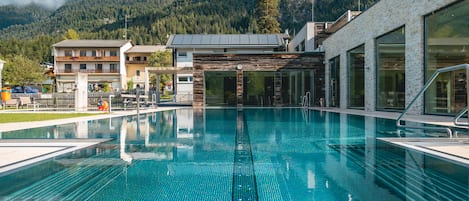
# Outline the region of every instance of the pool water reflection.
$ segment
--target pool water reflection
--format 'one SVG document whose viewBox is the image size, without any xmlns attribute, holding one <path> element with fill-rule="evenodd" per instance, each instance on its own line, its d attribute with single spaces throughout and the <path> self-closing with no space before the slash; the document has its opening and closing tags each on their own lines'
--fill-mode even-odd
<svg viewBox="0 0 469 201">
<path fill-rule="evenodd" d="M 469 175 L 467 167 L 450 163 L 414 151 L 402 149 L 377 141 L 376 137 L 398 137 L 394 121 L 376 118 L 315 111 L 307 112 L 301 109 L 284 108 L 280 109 L 184 109 L 161 112 L 146 115 L 107 119 L 35 129 L 1 133 L 1 139 L 26 138 L 111 138 L 115 140 L 5 175 L 0 178 L 0 199 L 115 200 L 231 200 L 235 198 L 256 198 L 260 200 L 442 200 L 469 200 Z M 411 137 L 425 134 L 412 133 Z"/>
</svg>

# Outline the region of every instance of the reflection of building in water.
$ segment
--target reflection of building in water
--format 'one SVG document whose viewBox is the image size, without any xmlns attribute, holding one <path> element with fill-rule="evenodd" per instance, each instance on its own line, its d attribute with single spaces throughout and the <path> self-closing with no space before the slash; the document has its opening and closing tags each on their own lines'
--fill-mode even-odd
<svg viewBox="0 0 469 201">
<path fill-rule="evenodd" d="M 121 122 L 111 118 L 105 119 L 86 121 L 72 123 L 60 125 L 53 126 L 50 135 L 48 134 L 47 138 L 61 139 L 64 138 L 117 138 L 116 134 L 118 134 L 115 128 L 118 127 Z"/>
<path fill-rule="evenodd" d="M 176 156 L 180 159 L 187 160 L 193 160 L 194 156 L 194 132 L 193 111 L 190 109 L 186 110 L 183 109 L 179 110 L 167 111 L 146 115 L 142 115 L 138 118 L 135 116 L 122 118 L 120 132 L 121 158 L 126 161 L 139 160 L 174 160 Z"/>
<path fill-rule="evenodd" d="M 177 122 L 176 120 L 177 134 L 177 138 L 193 138 L 194 136 L 194 129 L 193 114 L 193 110 L 176 110 L 176 114 Z"/>
<path fill-rule="evenodd" d="M 147 139 L 149 135 L 150 131 L 148 120 L 149 119 L 145 116 L 140 115 L 142 116 L 138 119 L 137 116 L 130 116 L 122 119 L 123 123 L 124 121 L 128 122 L 126 124 L 127 140 L 131 142 L 134 141 L 138 141 L 142 139 Z"/>
<path fill-rule="evenodd" d="M 175 121 L 176 123 L 176 129 L 177 133 L 176 134 L 177 139 L 193 139 L 194 137 L 194 131 L 193 110 L 176 110 L 176 115 L 177 121 Z M 177 156 L 181 158 L 192 159 L 193 159 L 194 155 L 194 146 L 192 142 L 190 145 L 182 143 L 177 145 Z"/>
</svg>

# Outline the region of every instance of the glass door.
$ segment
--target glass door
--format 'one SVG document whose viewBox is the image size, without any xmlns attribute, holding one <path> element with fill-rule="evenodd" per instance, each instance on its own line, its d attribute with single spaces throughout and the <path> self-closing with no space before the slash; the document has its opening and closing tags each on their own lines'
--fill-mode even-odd
<svg viewBox="0 0 469 201">
<path fill-rule="evenodd" d="M 237 103 L 236 98 L 236 71 L 206 71 L 204 75 L 205 85 L 205 106 L 236 106 Z"/>
</svg>

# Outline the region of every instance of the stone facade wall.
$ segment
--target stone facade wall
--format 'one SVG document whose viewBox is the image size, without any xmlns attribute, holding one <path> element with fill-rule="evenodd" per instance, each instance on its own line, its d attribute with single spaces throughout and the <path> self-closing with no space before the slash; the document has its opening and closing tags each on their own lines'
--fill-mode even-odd
<svg viewBox="0 0 469 201">
<path fill-rule="evenodd" d="M 424 82 L 424 16 L 459 0 L 384 0 L 379 2 L 357 17 L 324 41 L 326 66 L 326 96 L 329 97 L 329 60 L 340 55 L 340 79 L 344 81 L 340 85 L 340 108 L 347 108 L 348 103 L 347 62 L 347 51 L 365 43 L 365 111 L 374 111 L 376 107 L 376 53 L 375 38 L 390 32 L 405 25 L 406 43 L 405 79 L 406 85 L 406 105 L 411 101 L 423 86 Z M 418 114 L 423 113 L 423 98 L 421 98 L 409 112 L 413 114 Z M 329 100 L 327 97 L 326 102 L 328 104 Z"/>
<path fill-rule="evenodd" d="M 204 94 L 205 90 L 204 81 L 204 71 L 237 71 L 237 95 L 238 105 L 242 105 L 243 83 L 243 71 L 276 71 L 284 69 L 308 69 L 315 70 L 320 74 L 324 75 L 324 64 L 323 60 L 324 56 L 322 53 L 307 54 L 283 53 L 259 54 L 194 54 L 193 63 L 194 63 L 193 82 L 194 91 L 193 98 L 193 107 L 204 107 Z M 238 65 L 241 69 L 237 68 Z"/>
</svg>

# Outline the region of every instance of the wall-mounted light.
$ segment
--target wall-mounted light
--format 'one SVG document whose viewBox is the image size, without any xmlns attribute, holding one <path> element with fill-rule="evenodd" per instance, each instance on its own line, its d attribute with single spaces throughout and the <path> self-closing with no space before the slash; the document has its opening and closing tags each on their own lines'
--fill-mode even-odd
<svg viewBox="0 0 469 201">
<path fill-rule="evenodd" d="M 237 64 L 236 67 L 237 70 L 242 70 L 243 66 L 241 64 Z"/>
</svg>

